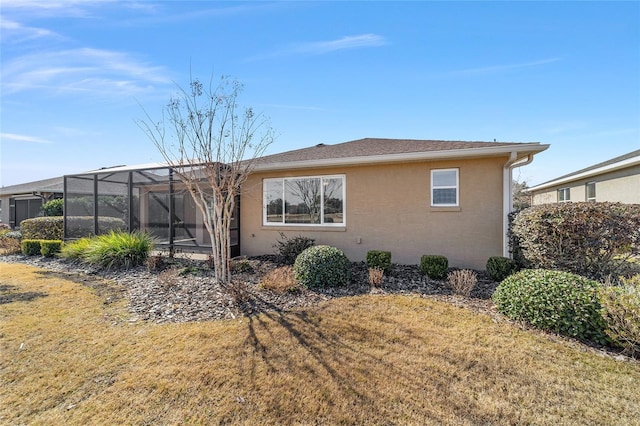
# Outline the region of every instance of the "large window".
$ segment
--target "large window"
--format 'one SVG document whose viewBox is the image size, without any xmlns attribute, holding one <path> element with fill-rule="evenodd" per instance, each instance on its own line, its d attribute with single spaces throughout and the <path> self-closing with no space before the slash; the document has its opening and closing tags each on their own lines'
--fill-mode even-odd
<svg viewBox="0 0 640 426">
<path fill-rule="evenodd" d="M 558 202 L 569 202 L 570 200 L 570 188 L 560 188 L 562 189 L 558 189 Z"/>
<path fill-rule="evenodd" d="M 459 184 L 458 169 L 436 169 L 431 171 L 431 205 L 436 207 L 459 206 Z"/>
<path fill-rule="evenodd" d="M 265 179 L 263 183 L 264 204 L 263 209 L 264 213 L 263 220 L 264 225 L 320 225 L 333 226 L 337 225 L 344 226 L 345 222 L 345 178 L 342 174 L 335 176 L 323 176 Z"/>
<path fill-rule="evenodd" d="M 591 202 L 595 202 L 596 200 L 596 182 L 588 182 L 590 183 L 586 183 L 585 187 L 586 197 L 586 201 Z"/>
</svg>

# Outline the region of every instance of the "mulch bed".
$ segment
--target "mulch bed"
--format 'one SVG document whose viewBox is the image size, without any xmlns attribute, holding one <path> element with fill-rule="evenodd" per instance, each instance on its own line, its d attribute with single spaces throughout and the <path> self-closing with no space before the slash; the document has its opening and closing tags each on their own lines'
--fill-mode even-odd
<svg viewBox="0 0 640 426">
<path fill-rule="evenodd" d="M 392 265 L 381 286 L 373 288 L 368 284 L 368 271 L 365 262 L 352 262 L 352 279 L 349 285 L 337 288 L 309 289 L 298 288 L 294 291 L 278 292 L 259 286 L 260 278 L 270 271 L 280 266 L 275 256 L 269 255 L 247 258 L 254 272 L 234 274 L 232 284 L 218 285 L 213 278 L 213 272 L 204 262 L 191 259 L 163 258 L 160 266 L 151 271 L 144 267 L 138 267 L 127 270 L 102 270 L 85 265 L 55 258 L 31 257 L 20 255 L 0 256 L 0 262 L 28 264 L 46 269 L 48 274 L 61 276 L 92 288 L 109 303 L 124 297 L 128 298 L 131 321 L 144 320 L 160 323 L 232 319 L 241 316 L 255 315 L 265 311 L 287 311 L 313 306 L 333 298 L 370 294 L 403 294 L 437 299 L 478 312 L 495 315 L 495 310 L 490 298 L 497 285 L 482 271 L 477 271 L 479 281 L 469 298 L 453 295 L 444 281 L 433 280 L 420 274 L 417 265 Z"/>
</svg>

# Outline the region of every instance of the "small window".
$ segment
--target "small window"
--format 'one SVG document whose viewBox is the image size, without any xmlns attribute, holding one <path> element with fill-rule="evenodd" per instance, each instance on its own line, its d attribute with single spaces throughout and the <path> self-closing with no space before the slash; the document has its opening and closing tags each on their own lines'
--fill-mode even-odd
<svg viewBox="0 0 640 426">
<path fill-rule="evenodd" d="M 459 205 L 459 184 L 458 169 L 440 169 L 436 170 L 431 170 L 431 205 L 436 207 L 457 206 Z"/>
<path fill-rule="evenodd" d="M 586 201 L 591 202 L 595 202 L 596 200 L 596 182 L 588 182 L 590 183 L 586 183 L 585 187 L 586 197 Z"/>
<path fill-rule="evenodd" d="M 570 188 L 560 188 L 562 189 L 558 189 L 558 202 L 569 202 L 570 200 Z"/>
</svg>

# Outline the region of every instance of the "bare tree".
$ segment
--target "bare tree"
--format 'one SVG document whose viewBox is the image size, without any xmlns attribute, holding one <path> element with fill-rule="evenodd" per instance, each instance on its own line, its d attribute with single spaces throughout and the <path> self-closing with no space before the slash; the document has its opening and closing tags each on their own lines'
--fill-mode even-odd
<svg viewBox="0 0 640 426">
<path fill-rule="evenodd" d="M 212 255 L 216 280 L 223 283 L 230 281 L 230 226 L 236 198 L 240 194 L 242 185 L 254 168 L 257 160 L 274 140 L 274 133 L 268 121 L 262 114 L 257 114 L 250 108 L 243 108 L 238 105 L 238 97 L 244 87 L 237 81 L 223 76 L 215 86 L 212 79 L 206 88 L 199 79 L 191 77 L 189 92 L 178 86 L 178 91 L 164 108 L 161 119 L 155 122 L 143 107 L 147 120 L 137 120 L 138 126 L 146 133 L 193 199 L 203 218 L 204 224 L 212 242 Z"/>
</svg>

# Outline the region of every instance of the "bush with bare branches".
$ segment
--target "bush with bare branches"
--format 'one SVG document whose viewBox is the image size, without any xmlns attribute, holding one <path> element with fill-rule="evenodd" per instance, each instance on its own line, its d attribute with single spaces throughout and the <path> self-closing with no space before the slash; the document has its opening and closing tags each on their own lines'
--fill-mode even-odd
<svg viewBox="0 0 640 426">
<path fill-rule="evenodd" d="M 455 294 L 463 296 L 469 296 L 471 293 L 477 282 L 477 275 L 475 271 L 469 270 L 457 270 L 449 273 L 447 277 L 447 283 L 454 293 Z"/>
</svg>

